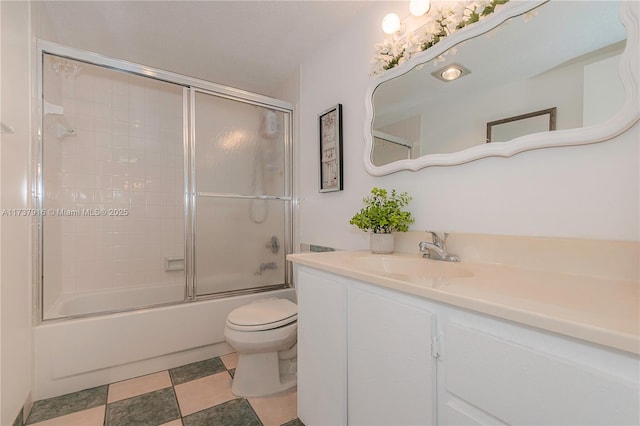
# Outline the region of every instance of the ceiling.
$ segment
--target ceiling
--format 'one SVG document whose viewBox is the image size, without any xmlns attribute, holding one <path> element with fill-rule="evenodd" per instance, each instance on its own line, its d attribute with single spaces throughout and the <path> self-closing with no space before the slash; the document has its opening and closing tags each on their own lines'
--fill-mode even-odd
<svg viewBox="0 0 640 426">
<path fill-rule="evenodd" d="M 222 84 L 272 96 L 276 87 L 295 73 L 301 63 L 319 47 L 344 30 L 363 14 L 367 14 L 372 7 L 392 6 L 390 2 L 354 1 L 141 1 L 50 1 L 43 2 L 43 11 L 50 21 L 56 42 L 66 45 Z"/>
</svg>

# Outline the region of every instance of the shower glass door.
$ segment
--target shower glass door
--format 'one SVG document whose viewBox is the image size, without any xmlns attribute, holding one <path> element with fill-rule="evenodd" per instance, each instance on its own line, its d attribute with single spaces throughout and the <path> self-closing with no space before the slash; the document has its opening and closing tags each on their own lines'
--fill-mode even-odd
<svg viewBox="0 0 640 426">
<path fill-rule="evenodd" d="M 289 214 L 291 203 L 289 181 L 289 145 L 290 112 L 197 90 L 192 90 L 193 116 L 192 130 L 194 136 L 193 209 L 196 296 L 240 293 L 285 286 L 289 279 L 285 258 L 290 241 Z"/>
<path fill-rule="evenodd" d="M 36 273 L 42 321 L 116 312 L 289 287 L 291 269 L 284 257 L 292 249 L 291 126 L 292 106 L 287 102 L 124 61 L 39 40 L 38 91 L 42 101 L 41 132 L 34 172 L 35 206 L 32 213 L 38 229 Z"/>
<path fill-rule="evenodd" d="M 184 123 L 184 87 L 179 85 L 51 54 L 43 53 L 42 90 L 43 104 L 40 185 L 42 305 L 44 320 L 122 310 L 185 300 Z"/>
</svg>

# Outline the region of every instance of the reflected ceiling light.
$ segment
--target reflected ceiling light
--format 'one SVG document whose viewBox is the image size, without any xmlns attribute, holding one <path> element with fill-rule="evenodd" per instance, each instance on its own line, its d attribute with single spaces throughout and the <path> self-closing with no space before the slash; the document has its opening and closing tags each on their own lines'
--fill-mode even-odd
<svg viewBox="0 0 640 426">
<path fill-rule="evenodd" d="M 382 23 L 382 27 L 383 31 L 387 34 L 393 34 L 401 29 L 401 22 L 400 18 L 397 14 L 393 13 L 389 13 L 383 18 Z"/>
<path fill-rule="evenodd" d="M 449 67 L 441 73 L 441 77 L 445 80 L 449 81 L 454 80 L 458 78 L 462 75 L 462 71 L 458 68 L 454 67 Z"/>
<path fill-rule="evenodd" d="M 433 72 L 431 74 L 435 77 L 443 81 L 448 82 L 456 80 L 466 75 L 471 73 L 471 71 L 460 65 L 455 63 L 448 65 Z"/>
<path fill-rule="evenodd" d="M 429 0 L 410 0 L 409 6 L 410 12 L 414 16 L 421 16 L 427 13 L 430 9 L 431 5 Z"/>
</svg>

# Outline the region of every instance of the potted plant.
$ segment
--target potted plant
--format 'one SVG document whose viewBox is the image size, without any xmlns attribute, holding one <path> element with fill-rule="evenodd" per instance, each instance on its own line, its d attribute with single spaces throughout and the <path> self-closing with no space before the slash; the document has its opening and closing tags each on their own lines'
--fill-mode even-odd
<svg viewBox="0 0 640 426">
<path fill-rule="evenodd" d="M 349 223 L 356 226 L 366 232 L 370 232 L 370 248 L 373 253 L 392 253 L 394 248 L 393 236 L 392 232 L 404 232 L 408 231 L 410 225 L 415 221 L 410 212 L 401 210 L 410 202 L 411 198 L 406 192 L 398 193 L 394 188 L 390 194 L 387 190 L 374 187 L 371 191 L 371 195 L 363 198 L 364 207 L 350 219 Z"/>
</svg>

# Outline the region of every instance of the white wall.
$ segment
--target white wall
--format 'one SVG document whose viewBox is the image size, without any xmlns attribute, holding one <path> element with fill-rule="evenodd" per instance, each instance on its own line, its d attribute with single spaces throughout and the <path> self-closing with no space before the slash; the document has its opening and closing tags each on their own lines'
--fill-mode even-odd
<svg viewBox="0 0 640 426">
<path fill-rule="evenodd" d="M 584 102 L 583 121 L 585 126 L 599 123 L 610 117 L 619 109 L 625 98 L 624 88 L 621 83 L 620 79 L 612 81 L 607 85 L 597 84 L 597 82 L 614 74 L 618 70 L 620 61 L 619 55 L 612 57 L 587 65 L 584 69 Z"/>
<path fill-rule="evenodd" d="M 443 231 L 511 235 L 633 240 L 639 240 L 639 128 L 637 124 L 624 134 L 607 142 L 586 146 L 548 149 L 522 153 L 508 159 L 489 158 L 451 167 L 432 167 L 416 172 L 401 172 L 384 177 L 371 177 L 363 168 L 363 137 L 365 114 L 365 93 L 370 80 L 369 66 L 374 54 L 374 44 L 383 40 L 379 22 L 386 12 L 373 6 L 370 15 L 325 45 L 315 49 L 301 68 L 300 135 L 300 241 L 342 248 L 368 248 L 368 236 L 347 222 L 361 206 L 361 199 L 375 186 L 408 191 L 414 198 L 409 208 L 417 218 L 412 230 L 428 229 Z M 344 191 L 320 194 L 318 188 L 317 114 L 338 102 L 343 104 L 344 147 Z"/>
<path fill-rule="evenodd" d="M 31 218 L 2 215 L 0 225 L 1 256 L 0 289 L 1 360 L 0 369 L 0 425 L 11 425 L 29 397 L 32 387 L 31 282 L 31 255 L 30 234 Z M 0 2 L 1 34 L 1 121 L 15 129 L 15 134 L 0 136 L 1 179 L 0 204 L 1 209 L 24 209 L 28 208 L 29 182 L 30 113 L 30 7 L 28 2 Z"/>
</svg>

